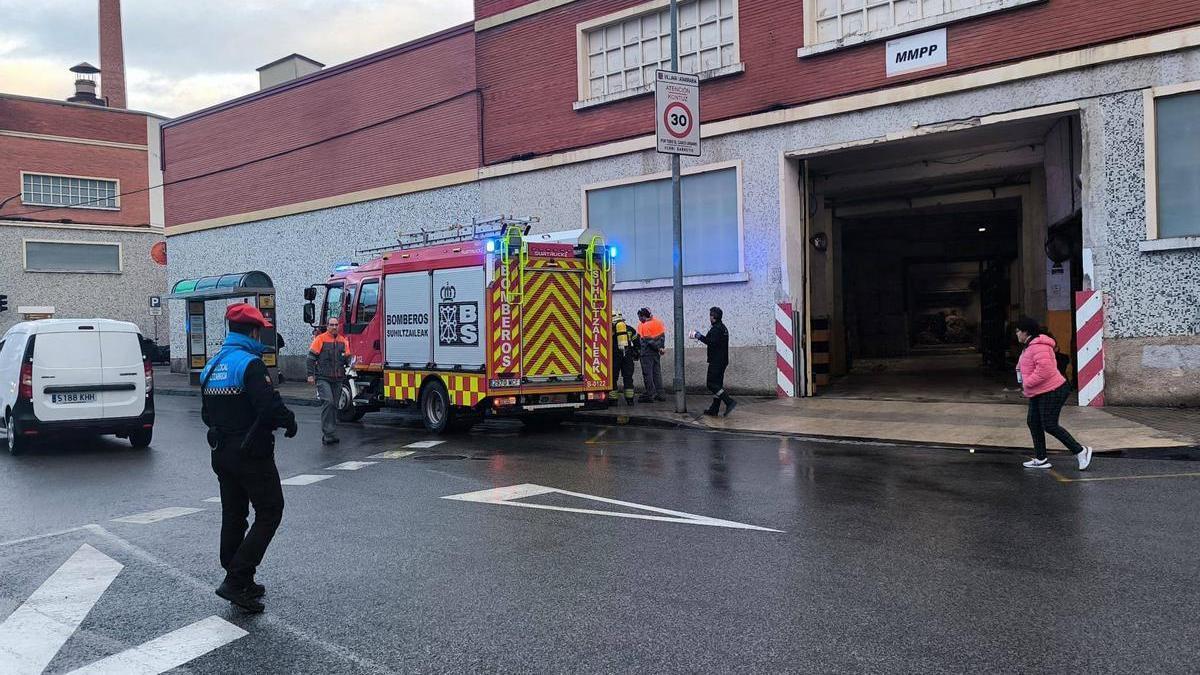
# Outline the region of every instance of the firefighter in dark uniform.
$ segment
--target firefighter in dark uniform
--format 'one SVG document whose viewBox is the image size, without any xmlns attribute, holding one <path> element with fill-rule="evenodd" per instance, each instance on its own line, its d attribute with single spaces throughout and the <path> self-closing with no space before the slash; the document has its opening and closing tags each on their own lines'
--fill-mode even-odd
<svg viewBox="0 0 1200 675">
<path fill-rule="evenodd" d="M 633 379 L 636 364 L 639 357 L 639 340 L 636 330 L 627 324 L 620 312 L 616 312 L 613 317 L 612 330 L 612 343 L 611 352 L 613 360 L 612 376 L 613 382 L 611 396 L 612 404 L 617 405 L 621 395 L 625 398 L 627 405 L 633 406 L 635 402 L 635 392 Z M 618 383 L 623 379 L 623 391 Z"/>
<path fill-rule="evenodd" d="M 256 307 L 242 303 L 227 307 L 228 333 L 221 349 L 208 363 L 201 374 L 202 418 L 208 428 L 208 442 L 212 449 L 211 462 L 219 482 L 222 513 L 220 560 L 227 576 L 216 590 L 217 595 L 250 612 L 263 612 L 265 588 L 254 580 L 255 573 L 281 520 L 284 504 L 279 475 L 274 459 L 274 429 L 282 428 L 289 439 L 297 434 L 297 425 L 293 414 L 284 404 L 273 386 L 266 367 L 260 357 L 266 348 L 259 340 L 260 329 L 272 326 Z M 255 520 L 247 533 L 247 520 L 250 505 L 254 506 Z"/>
<path fill-rule="evenodd" d="M 724 390 L 724 374 L 729 362 L 728 345 L 729 338 L 727 330 L 722 320 L 723 313 L 720 307 L 710 307 L 710 317 L 711 327 L 707 333 L 693 332 L 693 338 L 707 345 L 707 367 L 706 386 L 713 395 L 713 400 L 709 408 L 704 411 L 705 415 L 715 416 L 719 413 L 721 402 L 727 406 L 724 415 L 728 416 L 738 403 Z"/>
</svg>

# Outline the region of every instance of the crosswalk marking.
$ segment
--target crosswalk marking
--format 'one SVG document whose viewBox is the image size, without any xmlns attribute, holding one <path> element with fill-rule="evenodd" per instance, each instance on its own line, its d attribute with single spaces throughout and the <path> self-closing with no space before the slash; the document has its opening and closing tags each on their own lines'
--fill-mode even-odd
<svg viewBox="0 0 1200 675">
<path fill-rule="evenodd" d="M 368 456 L 368 459 L 400 459 L 414 455 L 416 451 L 404 450 L 389 450 Z"/>
<path fill-rule="evenodd" d="M 129 649 L 73 671 L 70 675 L 156 675 L 181 666 L 209 652 L 247 635 L 246 631 L 216 616 L 212 616 L 192 624 L 173 631 L 139 646 Z"/>
<path fill-rule="evenodd" d="M 205 510 L 200 508 L 186 507 L 168 507 L 152 511 L 113 519 L 114 522 L 118 522 L 134 524 L 149 524 L 176 517 L 193 514 Z"/>
<path fill-rule="evenodd" d="M 403 447 L 411 448 L 428 449 L 444 443 L 446 442 L 443 440 L 425 440 L 408 444 Z"/>
<path fill-rule="evenodd" d="M 121 564 L 85 543 L 0 625 L 0 672 L 10 675 L 40 674 L 75 631 L 94 605 L 123 568 Z"/>
<path fill-rule="evenodd" d="M 316 474 L 302 474 L 282 480 L 280 485 L 299 486 L 308 485 L 322 481 L 333 477 L 332 475 Z"/>
<path fill-rule="evenodd" d="M 214 497 L 210 497 L 203 500 L 204 502 L 211 503 L 221 503 L 221 498 L 218 496 Z"/>
<path fill-rule="evenodd" d="M 354 471 L 370 465 L 376 464 L 376 462 L 362 461 L 348 461 L 332 466 L 326 468 L 326 470 Z"/>
</svg>

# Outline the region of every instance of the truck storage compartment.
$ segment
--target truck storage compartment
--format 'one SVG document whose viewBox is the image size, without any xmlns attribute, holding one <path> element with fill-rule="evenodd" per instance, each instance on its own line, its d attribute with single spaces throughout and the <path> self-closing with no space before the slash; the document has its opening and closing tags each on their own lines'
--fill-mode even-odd
<svg viewBox="0 0 1200 675">
<path fill-rule="evenodd" d="M 530 381 L 577 379 L 582 376 L 583 336 L 582 273 L 575 269 L 564 269 L 557 267 L 528 269 L 524 276 L 524 298 L 522 316 L 522 337 L 523 375 Z"/>
</svg>

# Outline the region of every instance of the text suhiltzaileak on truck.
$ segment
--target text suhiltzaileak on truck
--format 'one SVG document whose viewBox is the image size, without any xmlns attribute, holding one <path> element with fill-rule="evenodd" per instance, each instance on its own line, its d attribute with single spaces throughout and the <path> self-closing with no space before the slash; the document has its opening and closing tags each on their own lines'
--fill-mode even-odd
<svg viewBox="0 0 1200 675">
<path fill-rule="evenodd" d="M 322 331 L 330 318 L 339 318 L 356 362 L 354 383 L 347 382 L 338 396 L 339 417 L 351 421 L 384 407 L 417 405 L 426 428 L 439 433 L 490 415 L 519 417 L 529 423 L 558 423 L 578 410 L 606 407 L 610 384 L 612 262 L 617 252 L 599 236 L 578 235 L 565 242 L 552 235 L 529 236 L 530 219 L 502 218 L 436 232 L 405 235 L 397 246 L 368 251 L 379 254 L 368 262 L 339 264 L 325 283 L 306 289 L 305 321 Z"/>
</svg>

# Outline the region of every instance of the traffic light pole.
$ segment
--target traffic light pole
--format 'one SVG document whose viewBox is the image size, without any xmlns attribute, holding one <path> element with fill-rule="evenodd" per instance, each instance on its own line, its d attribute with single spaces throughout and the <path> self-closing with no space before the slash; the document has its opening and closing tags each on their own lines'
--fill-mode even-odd
<svg viewBox="0 0 1200 675">
<path fill-rule="evenodd" d="M 673 306 L 674 370 L 673 385 L 675 396 L 675 412 L 686 413 L 686 388 L 684 351 L 685 347 L 683 293 L 682 238 L 680 155 L 672 153 L 671 160 L 673 248 Z M 671 53 L 671 70 L 675 72 L 679 71 L 678 38 L 678 0 L 670 0 Z"/>
</svg>

